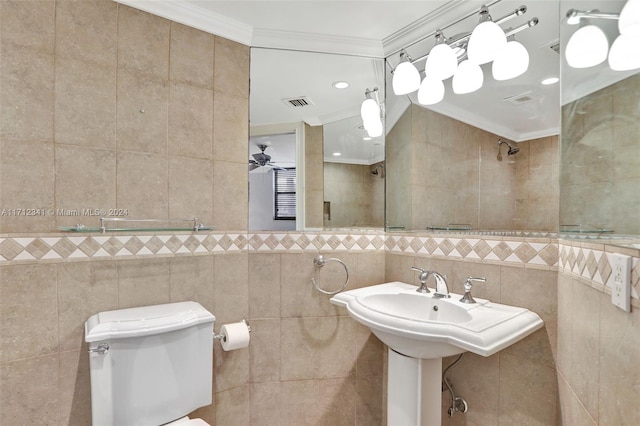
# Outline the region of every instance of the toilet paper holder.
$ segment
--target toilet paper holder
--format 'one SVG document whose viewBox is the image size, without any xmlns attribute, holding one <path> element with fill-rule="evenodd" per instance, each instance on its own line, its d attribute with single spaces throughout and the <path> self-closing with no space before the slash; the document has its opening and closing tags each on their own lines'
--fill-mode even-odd
<svg viewBox="0 0 640 426">
<path fill-rule="evenodd" d="M 227 337 L 226 335 L 222 334 L 215 334 L 215 332 L 213 336 L 214 340 L 226 341 Z M 252 331 L 251 327 L 247 320 L 246 319 L 242 319 L 241 322 L 245 324 L 249 333 L 253 332 Z"/>
</svg>

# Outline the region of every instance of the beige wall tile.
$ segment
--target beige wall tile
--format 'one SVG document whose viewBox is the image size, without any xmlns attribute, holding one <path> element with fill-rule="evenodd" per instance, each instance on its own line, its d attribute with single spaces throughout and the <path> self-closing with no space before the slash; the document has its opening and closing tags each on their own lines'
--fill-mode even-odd
<svg viewBox="0 0 640 426">
<path fill-rule="evenodd" d="M 382 415 L 384 404 L 382 399 L 382 395 L 384 391 L 383 386 L 383 381 L 382 377 L 376 377 L 372 378 L 358 378 L 354 381 L 356 386 L 355 393 L 356 398 L 355 425 L 369 425 L 373 426 L 380 425 L 384 425 Z"/>
<path fill-rule="evenodd" d="M 281 417 L 283 421 L 283 426 L 305 425 L 318 424 L 320 418 L 319 405 L 319 381 L 315 380 L 306 380 L 302 381 L 289 381 L 281 382 Z"/>
<path fill-rule="evenodd" d="M 320 419 L 318 425 L 334 426 L 341 425 L 352 425 L 356 423 L 355 413 L 356 393 L 355 379 L 351 378 L 345 379 L 327 379 L 319 381 L 319 405 Z"/>
<path fill-rule="evenodd" d="M 0 3 L 0 36 L 2 40 L 3 56 L 3 61 L 5 60 L 4 56 L 6 44 L 12 44 L 49 54 L 54 54 L 55 5 L 54 1 L 38 0 L 27 2 L 20 0 L 8 0 Z"/>
<path fill-rule="evenodd" d="M 287 420 L 283 418 L 280 411 L 281 405 L 281 399 L 280 382 L 273 383 L 255 383 L 250 385 L 250 422 L 251 426 L 272 426 L 285 424 Z"/>
<path fill-rule="evenodd" d="M 118 152 L 117 157 L 116 187 L 117 195 L 116 200 L 118 208 L 128 209 L 130 218 L 143 218 L 162 219 L 168 217 L 168 165 L 166 156 L 127 152 Z"/>
<path fill-rule="evenodd" d="M 417 276 L 411 268 L 414 264 L 414 257 L 389 254 L 385 254 L 385 281 L 389 282 L 392 281 L 399 281 L 418 285 Z"/>
<path fill-rule="evenodd" d="M 599 339 L 599 362 L 591 365 L 590 375 L 595 375 L 595 367 L 599 367 L 598 411 L 597 418 L 600 424 L 640 424 L 640 411 L 637 406 L 639 392 L 638 385 L 640 381 L 640 334 L 640 311 L 632 308 L 632 313 L 626 313 L 613 306 L 608 295 L 598 293 L 598 302 L 600 306 Z M 578 328 L 578 324 L 574 324 L 574 329 Z"/>
<path fill-rule="evenodd" d="M 79 350 L 84 347 L 84 324 L 91 316 L 101 312 L 113 310 L 118 308 L 118 277 L 116 263 L 108 260 L 100 262 L 64 263 L 57 266 L 58 294 L 58 316 L 60 347 L 61 351 Z"/>
<path fill-rule="evenodd" d="M 175 219 L 198 218 L 198 222 L 208 226 L 214 225 L 213 206 L 213 163 L 209 160 L 196 159 L 181 157 L 169 157 L 169 217 Z"/>
<path fill-rule="evenodd" d="M 95 63 L 115 69 L 117 57 L 118 14 L 117 3 L 106 1 L 70 1 L 62 0 L 56 2 L 56 55 L 63 57 L 68 57 Z"/>
<path fill-rule="evenodd" d="M 119 309 L 126 308 L 169 303 L 170 299 L 170 264 L 168 259 L 146 259 L 144 260 L 133 260 L 121 261 L 117 263 L 118 279 L 118 305 Z"/>
<path fill-rule="evenodd" d="M 558 344 L 556 360 L 558 371 L 564 376 L 566 380 L 571 381 L 573 346 L 572 344 L 573 340 L 573 283 L 571 277 L 567 274 L 560 272 L 558 275 L 558 291 L 557 295 L 558 311 L 558 334 L 557 338 Z"/>
<path fill-rule="evenodd" d="M 378 252 L 374 253 L 367 253 L 357 254 L 356 257 L 357 262 L 356 281 L 349 285 L 349 289 L 381 284 L 385 282 L 385 254 L 382 252 Z"/>
<path fill-rule="evenodd" d="M 138 74 L 144 74 L 158 79 L 167 80 L 169 75 L 170 21 L 138 10 L 124 5 L 118 5 L 118 66 Z"/>
<path fill-rule="evenodd" d="M 599 374 L 599 349 L 600 329 L 594 325 L 600 323 L 600 299 L 601 293 L 587 286 L 582 285 L 574 281 L 573 292 L 573 315 L 572 319 L 573 325 L 573 339 L 571 343 L 574 349 L 571 364 L 572 371 L 570 375 L 572 379 L 572 388 L 575 393 L 592 417 L 597 418 L 598 414 Z"/>
<path fill-rule="evenodd" d="M 55 149 L 55 204 L 57 209 L 109 209 L 116 207 L 116 158 L 115 151 L 56 144 Z M 79 223 L 92 226 L 98 226 L 97 218 L 56 215 L 56 226 L 74 226 Z"/>
<path fill-rule="evenodd" d="M 116 74 L 115 62 L 108 66 L 96 65 L 92 63 L 68 58 L 60 58 L 56 60 L 55 113 L 55 138 L 57 143 L 64 143 L 112 149 L 116 146 L 115 134 L 116 126 L 116 93 L 115 84 Z"/>
<path fill-rule="evenodd" d="M 30 265 L 28 266 L 8 266 L 0 268 L 0 286 L 2 297 L 0 301 L 0 322 L 3 326 L 0 330 L 0 361 L 7 362 L 23 358 L 30 358 L 58 351 L 58 323 L 57 319 L 58 311 L 55 265 Z"/>
<path fill-rule="evenodd" d="M 281 281 L 280 254 L 271 254 L 251 253 L 248 260 L 249 264 L 249 310 L 251 318 L 280 318 L 281 293 Z"/>
<path fill-rule="evenodd" d="M 14 142 L 0 141 L 0 204 L 7 209 L 49 209 L 54 207 L 54 173 L 53 144 L 41 142 Z M 2 232 L 50 232 L 54 230 L 55 222 L 55 217 L 42 215 L 34 216 L 19 216 L 3 216 L 2 225 Z"/>
<path fill-rule="evenodd" d="M 213 90 L 187 85 L 180 83 L 170 82 L 169 116 L 169 154 L 197 158 L 210 159 L 212 154 L 213 134 Z"/>
<path fill-rule="evenodd" d="M 281 349 L 280 343 L 281 339 L 280 324 L 280 319 L 256 320 L 252 319 L 251 324 L 251 342 L 249 347 L 250 361 L 250 382 L 254 383 L 267 382 L 276 382 L 280 380 Z"/>
<path fill-rule="evenodd" d="M 499 387 L 500 403 L 498 424 L 555 425 L 556 419 L 557 386 L 555 369 L 547 367 L 525 359 L 500 353 L 500 383 Z M 535 382 L 535 386 L 530 385 Z"/>
<path fill-rule="evenodd" d="M 250 356 L 248 348 L 237 349 L 232 351 L 224 351 L 220 344 L 214 345 L 214 360 L 215 364 L 214 375 L 215 392 L 220 392 L 246 385 L 249 381 Z M 222 326 L 222 322 L 216 322 Z"/>
<path fill-rule="evenodd" d="M 364 343 L 358 351 L 356 363 L 356 378 L 358 379 L 382 377 L 384 366 L 384 354 L 386 347 L 379 339 L 372 334 L 368 327 L 358 323 L 355 326 L 358 336 L 356 340 Z"/>
<path fill-rule="evenodd" d="M 323 378 L 343 378 L 355 375 L 356 360 L 359 353 L 366 344 L 368 336 L 363 333 L 359 333 L 355 321 L 348 317 L 328 317 L 324 318 L 283 318 L 281 324 L 281 380 L 299 380 Z"/>
<path fill-rule="evenodd" d="M 248 99 L 249 95 L 249 75 L 250 53 L 249 47 L 236 42 L 219 37 L 216 37 L 214 51 L 214 91 Z"/>
<path fill-rule="evenodd" d="M 0 423 L 4 425 L 33 424 L 47 424 L 56 423 L 58 418 L 58 374 L 59 368 L 58 353 L 53 355 L 41 356 L 18 361 L 0 364 L 0 386 L 2 397 L 0 401 Z"/>
<path fill-rule="evenodd" d="M 248 266 L 248 253 L 233 254 L 229 254 L 220 255 L 215 257 L 214 272 L 215 280 L 214 285 L 215 299 L 216 303 L 214 314 L 217 320 L 217 327 L 219 327 L 224 323 L 237 322 L 244 318 L 248 318 L 249 313 Z"/>
<path fill-rule="evenodd" d="M 486 390 L 498 390 L 500 385 L 500 363 L 498 354 L 488 357 L 484 357 L 470 353 L 467 353 L 458 365 L 450 370 L 448 377 L 456 395 L 465 399 L 470 407 L 466 414 L 455 414 L 450 420 L 450 425 L 497 425 L 499 414 L 499 392 Z M 450 393 L 445 389 L 442 396 L 445 409 L 442 414 L 443 419 L 448 418 L 447 410 L 451 405 Z M 443 364 L 445 368 L 457 359 L 457 357 L 443 358 Z"/>
<path fill-rule="evenodd" d="M 189 256 L 170 258 L 170 302 L 194 301 L 199 303 L 206 309 L 215 315 L 214 267 L 214 256 L 199 256 L 193 257 Z"/>
<path fill-rule="evenodd" d="M 54 106 L 54 59 L 53 55 L 37 52 L 33 52 L 23 47 L 19 47 L 2 42 L 2 60 L 0 64 L 0 137 L 4 140 L 10 139 L 24 141 L 53 141 Z M 2 2 L 3 7 L 8 2 Z"/>
<path fill-rule="evenodd" d="M 242 163 L 246 165 L 248 156 L 248 148 L 249 130 L 248 126 L 249 114 L 249 106 L 246 98 L 231 96 L 227 94 L 217 92 L 214 94 L 213 119 L 213 155 L 216 160 Z"/>
<path fill-rule="evenodd" d="M 82 350 L 78 350 L 60 353 L 59 382 L 58 396 L 59 400 L 60 414 L 59 424 L 83 426 L 82 425 L 90 426 L 92 423 L 90 374 L 89 363 L 89 357 L 86 351 L 86 346 Z"/>
<path fill-rule="evenodd" d="M 170 80 L 208 89 L 213 89 L 214 40 L 214 36 L 205 32 L 175 22 L 171 22 Z"/>
<path fill-rule="evenodd" d="M 213 224 L 217 229 L 234 230 L 246 230 L 248 223 L 248 183 L 247 172 L 248 168 L 246 163 L 235 163 L 220 161 L 214 161 L 214 201 L 213 210 L 215 222 Z"/>
<path fill-rule="evenodd" d="M 117 98 L 117 149 L 122 150 L 166 154 L 168 149 L 168 118 L 169 86 L 167 81 L 118 69 Z"/>
<path fill-rule="evenodd" d="M 248 385 L 245 385 L 221 392 L 215 393 L 216 405 L 216 426 L 250 426 L 250 389 Z"/>
<path fill-rule="evenodd" d="M 597 422 L 592 418 L 584 407 L 577 398 L 566 381 L 565 381 L 563 376 L 559 376 L 558 379 L 559 391 L 561 407 L 561 418 L 557 419 L 564 425 L 573 425 L 596 426 Z"/>
</svg>

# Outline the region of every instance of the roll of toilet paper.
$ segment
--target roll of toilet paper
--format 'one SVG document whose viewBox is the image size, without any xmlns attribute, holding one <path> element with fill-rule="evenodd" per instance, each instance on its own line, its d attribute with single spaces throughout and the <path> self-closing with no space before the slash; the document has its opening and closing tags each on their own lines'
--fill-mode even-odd
<svg viewBox="0 0 640 426">
<path fill-rule="evenodd" d="M 243 348 L 248 346 L 250 339 L 249 328 L 245 322 L 238 322 L 236 323 L 226 324 L 221 327 L 220 334 L 225 337 L 222 338 L 221 343 L 223 350 L 228 351 Z"/>
</svg>

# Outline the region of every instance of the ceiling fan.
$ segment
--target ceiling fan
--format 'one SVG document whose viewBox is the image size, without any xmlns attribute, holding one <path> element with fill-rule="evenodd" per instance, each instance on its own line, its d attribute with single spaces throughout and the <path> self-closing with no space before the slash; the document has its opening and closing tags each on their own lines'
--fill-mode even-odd
<svg viewBox="0 0 640 426">
<path fill-rule="evenodd" d="M 262 142 L 260 143 L 256 143 L 256 145 L 260 150 L 262 152 L 252 154 L 253 158 L 249 160 L 249 172 L 267 172 L 273 169 L 280 170 L 284 170 L 284 169 L 271 162 L 271 155 L 265 154 L 265 150 L 271 146 L 271 142 Z"/>
</svg>

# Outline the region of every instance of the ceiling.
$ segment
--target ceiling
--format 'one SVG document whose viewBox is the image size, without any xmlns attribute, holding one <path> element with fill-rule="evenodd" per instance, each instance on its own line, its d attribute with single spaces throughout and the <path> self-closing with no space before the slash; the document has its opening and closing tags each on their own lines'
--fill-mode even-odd
<svg viewBox="0 0 640 426">
<path fill-rule="evenodd" d="M 470 32 L 477 23 L 477 10 L 486 3 L 494 20 L 510 13 L 524 3 L 528 8 L 527 13 L 501 25 L 505 29 L 518 26 L 535 17 L 539 18 L 539 24 L 518 34 L 515 38 L 526 46 L 531 58 L 529 70 L 523 76 L 504 82 L 494 82 L 489 66 L 484 65 L 485 86 L 475 93 L 464 95 L 451 94 L 450 80 L 445 82 L 447 93 L 443 102 L 429 108 L 514 141 L 521 141 L 558 133 L 560 112 L 559 85 L 541 86 L 540 81 L 547 76 L 559 76 L 559 55 L 549 47 L 559 40 L 559 20 L 564 11 L 560 11 L 559 2 L 552 0 L 491 0 L 355 1 L 301 0 L 297 1 L 137 0 L 116 0 L 122 3 L 252 46 L 250 118 L 251 126 L 304 121 L 311 125 L 327 124 L 358 116 L 365 89 L 379 86 L 381 99 L 385 101 L 384 76 L 399 63 L 398 52 L 404 47 L 415 58 L 427 53 L 434 43 L 433 32 L 442 27 L 447 37 Z M 415 102 L 415 96 L 396 96 L 391 93 L 386 95 L 387 132 L 410 104 Z M 290 108 L 282 99 L 306 97 L 312 101 L 312 108 Z M 348 89 L 338 90 L 330 86 L 336 80 L 346 80 L 352 84 Z M 528 102 L 512 102 L 521 96 L 527 98 Z M 370 164 L 372 153 L 365 153 L 369 160 L 361 160 Z"/>
</svg>

